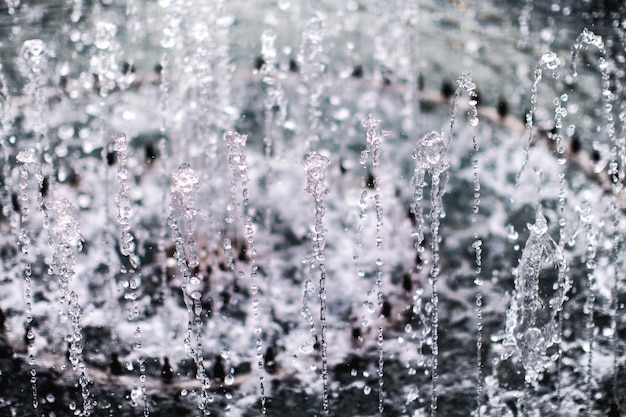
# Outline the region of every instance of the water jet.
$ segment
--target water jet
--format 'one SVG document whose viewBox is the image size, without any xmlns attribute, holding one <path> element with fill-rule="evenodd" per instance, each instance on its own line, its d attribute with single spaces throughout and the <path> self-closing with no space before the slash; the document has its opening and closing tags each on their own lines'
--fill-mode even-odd
<svg viewBox="0 0 626 417">
<path fill-rule="evenodd" d="M 626 8 L 594 2 L 530 0 L 523 3 L 413 0 L 348 2 L 137 0 L 39 2 L 8 0 L 0 8 L 0 207 L 0 387 L 0 415 L 39 416 L 250 416 L 254 415 L 437 416 L 624 416 L 626 336 L 624 271 L 626 126 L 624 77 Z"/>
</svg>

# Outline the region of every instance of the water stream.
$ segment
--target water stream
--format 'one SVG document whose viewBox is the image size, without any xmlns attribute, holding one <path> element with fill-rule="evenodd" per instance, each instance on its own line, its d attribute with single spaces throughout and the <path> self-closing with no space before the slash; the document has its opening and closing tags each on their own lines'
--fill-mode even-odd
<svg viewBox="0 0 626 417">
<path fill-rule="evenodd" d="M 619 416 L 625 412 L 624 238 L 626 231 L 625 6 L 611 3 L 540 0 L 493 2 L 415 0 L 330 2 L 276 1 L 114 0 L 6 1 L 0 5 L 0 324 L 0 398 L 0 415 L 37 416 L 422 416 Z"/>
</svg>

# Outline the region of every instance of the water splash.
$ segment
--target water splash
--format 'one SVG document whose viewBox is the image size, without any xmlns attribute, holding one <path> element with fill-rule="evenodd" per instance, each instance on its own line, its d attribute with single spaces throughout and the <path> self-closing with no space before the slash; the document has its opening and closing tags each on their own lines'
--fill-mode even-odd
<svg viewBox="0 0 626 417">
<path fill-rule="evenodd" d="M 304 167 L 307 184 L 305 192 L 314 198 L 315 206 L 315 221 L 313 237 L 313 256 L 311 262 L 316 262 L 320 272 L 319 287 L 320 311 L 320 327 L 322 370 L 322 384 L 323 388 L 322 399 L 323 414 L 327 416 L 330 415 L 329 401 L 329 384 L 327 347 L 327 329 L 326 282 L 327 276 L 325 263 L 326 257 L 325 250 L 326 242 L 325 237 L 326 233 L 326 229 L 324 225 L 324 216 L 327 211 L 327 207 L 324 202 L 324 198 L 328 191 L 325 181 L 326 173 L 326 169 L 330 163 L 329 159 L 315 151 L 312 151 L 306 154 L 302 163 Z"/>
<path fill-rule="evenodd" d="M 566 300 L 571 285 L 567 272 L 567 262 L 557 244 L 549 235 L 547 220 L 538 208 L 536 215 L 535 223 L 528 226 L 530 234 L 515 272 L 515 290 L 506 321 L 506 337 L 502 345 L 512 347 L 512 351 L 505 355 L 504 359 L 515 353 L 519 355 L 525 370 L 525 379 L 527 383 L 534 386 L 542 373 L 559 358 L 559 352 L 550 351 L 552 347 L 559 343 L 561 338 L 558 317 Z M 554 287 L 552 296 L 543 296 L 545 287 Z"/>
</svg>

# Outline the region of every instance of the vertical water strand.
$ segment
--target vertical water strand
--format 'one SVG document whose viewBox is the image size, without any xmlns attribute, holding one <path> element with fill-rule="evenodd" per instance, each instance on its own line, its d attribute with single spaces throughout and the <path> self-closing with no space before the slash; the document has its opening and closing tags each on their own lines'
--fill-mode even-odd
<svg viewBox="0 0 626 417">
<path fill-rule="evenodd" d="M 132 214 L 132 209 L 129 195 L 130 189 L 127 183 L 128 173 L 127 163 L 128 161 L 128 142 L 127 135 L 122 133 L 112 135 L 113 143 L 113 149 L 116 153 L 117 157 L 117 179 L 120 188 L 115 198 L 115 202 L 118 212 L 117 218 L 120 229 L 119 243 L 121 254 L 127 257 L 133 269 L 138 268 L 138 259 L 134 252 L 135 246 L 133 237 L 130 231 L 130 218 Z"/>
<path fill-rule="evenodd" d="M 531 105 L 530 109 L 526 115 L 526 128 L 528 132 L 528 137 L 524 145 L 524 159 L 521 167 L 516 176 L 516 187 L 520 187 L 520 181 L 526 166 L 528 163 L 530 150 L 534 137 L 533 125 L 534 121 L 534 117 L 537 107 L 538 85 L 542 78 L 543 74 L 543 69 L 554 70 L 560 65 L 560 60 L 556 54 L 556 53 L 550 51 L 543 54 L 536 66 L 534 72 L 534 78 L 531 93 Z"/>
<path fill-rule="evenodd" d="M 304 156 L 303 163 L 307 184 L 305 191 L 308 195 L 314 198 L 315 206 L 315 222 L 313 238 L 313 246 L 314 258 L 320 272 L 319 287 L 320 311 L 320 328 L 321 348 L 322 370 L 322 385 L 323 389 L 322 396 L 323 415 L 327 416 L 330 415 L 329 401 L 329 384 L 327 347 L 327 324 L 326 317 L 327 313 L 326 300 L 326 271 L 325 238 L 326 230 L 323 221 L 327 208 L 324 202 L 324 198 L 328 191 L 325 181 L 326 169 L 330 163 L 329 159 L 314 151 L 311 151 Z"/>
<path fill-rule="evenodd" d="M 418 37 L 419 17 L 419 6 L 417 0 L 406 0 L 405 2 L 407 23 L 406 27 L 409 31 L 408 41 L 409 55 L 409 84 L 407 90 L 413 91 L 407 98 L 410 104 L 411 117 L 417 117 L 419 110 L 419 92 L 420 88 L 419 75 L 419 41 Z"/>
<path fill-rule="evenodd" d="M 561 132 L 563 125 L 563 119 L 567 114 L 567 110 L 563 107 L 562 103 L 567 102 L 568 98 L 568 94 L 563 94 L 559 97 L 556 97 L 553 101 L 555 107 L 554 126 L 554 130 L 550 135 L 550 139 L 554 141 L 557 155 L 557 162 L 559 166 L 559 171 L 558 175 L 559 179 L 558 210 L 559 218 L 558 220 L 560 229 L 559 238 L 559 246 L 563 249 L 566 243 L 565 228 L 567 224 L 564 214 L 566 200 L 565 183 L 565 169 L 566 159 L 564 156 L 565 149 Z"/>
<path fill-rule="evenodd" d="M 9 143 L 9 135 L 13 125 L 12 121 L 14 108 L 4 73 L 4 68 L 0 62 L 0 147 L 2 162 L 2 188 L 0 194 L 0 203 L 2 207 L 2 215 L 9 218 L 9 211 L 11 206 L 10 199 L 11 191 L 7 179 L 10 178 L 10 169 L 9 158 L 10 154 Z"/>
<path fill-rule="evenodd" d="M 580 52 L 592 46 L 599 50 L 598 68 L 601 74 L 601 81 L 603 112 L 607 122 L 606 129 L 611 147 L 607 173 L 611 180 L 613 197 L 609 207 L 609 215 L 612 225 L 613 240 L 611 249 L 613 261 L 613 286 L 611 292 L 611 321 L 613 360 L 613 405 L 618 406 L 622 403 L 618 393 L 618 379 L 619 369 L 618 364 L 619 354 L 617 328 L 617 317 L 619 308 L 618 297 L 620 256 L 622 251 L 621 246 L 622 236 L 620 232 L 620 218 L 618 196 L 623 189 L 623 182 L 625 174 L 626 156 L 624 138 L 617 138 L 614 118 L 612 113 L 613 109 L 612 101 L 613 95 L 610 84 L 611 68 L 613 66 L 607 57 L 607 51 L 602 37 L 585 28 L 578 37 L 576 42 L 572 49 L 572 56 L 571 69 L 573 76 L 577 77 L 577 63 Z"/>
<path fill-rule="evenodd" d="M 215 51 L 214 66 L 214 72 L 213 76 L 216 81 L 215 92 L 216 98 L 215 103 L 216 107 L 217 127 L 222 132 L 231 126 L 235 115 L 239 116 L 233 105 L 231 88 L 232 84 L 232 73 L 234 68 L 230 50 L 230 28 L 233 24 L 235 20 L 228 8 L 229 2 L 225 0 L 216 0 L 215 3 L 215 18 L 214 39 L 215 39 L 214 46 Z"/>
<path fill-rule="evenodd" d="M 361 123 L 362 127 L 366 128 L 366 148 L 361 155 L 360 162 L 372 155 L 372 172 L 375 194 L 374 198 L 376 218 L 376 249 L 377 255 L 375 264 L 377 303 L 379 313 L 378 320 L 377 347 L 378 345 L 378 368 L 377 372 L 379 389 L 379 402 L 378 406 L 379 414 L 382 417 L 384 409 L 384 382 L 383 378 L 384 374 L 384 334 L 383 321 L 385 317 L 381 313 L 383 306 L 383 297 L 382 284 L 383 276 L 382 265 L 385 263 L 382 257 L 383 241 L 382 232 L 383 218 L 382 198 L 380 192 L 381 186 L 380 181 L 379 170 L 381 151 L 381 143 L 384 137 L 389 135 L 390 133 L 386 131 L 378 132 L 378 127 L 382 121 L 370 113 L 367 118 Z"/>
<path fill-rule="evenodd" d="M 271 195 L 269 190 L 273 180 L 272 158 L 278 154 L 277 149 L 277 145 L 279 134 L 279 127 L 282 126 L 286 118 L 286 110 L 285 95 L 282 86 L 281 75 L 278 73 L 277 50 L 275 45 L 276 35 L 272 30 L 267 30 L 262 33 L 261 40 L 262 46 L 261 51 L 261 55 L 263 59 L 263 64 L 261 68 L 261 74 L 266 90 L 266 96 L 264 100 L 264 151 L 266 166 L 265 190 L 267 198 L 265 213 L 265 227 L 269 234 L 272 228 L 272 214 Z M 271 298 L 272 278 L 272 274 L 268 274 L 267 296 Z M 272 261 L 273 257 L 268 257 L 267 262 L 268 270 L 272 270 Z"/>
<path fill-rule="evenodd" d="M 111 183 L 109 165 L 107 155 L 110 150 L 105 137 L 105 128 L 107 124 L 106 109 L 106 98 L 111 90 L 115 89 L 115 78 L 118 66 L 117 60 L 111 52 L 114 47 L 114 39 L 117 29 L 114 24 L 103 21 L 96 22 L 93 44 L 96 50 L 89 62 L 90 70 L 97 78 L 99 87 L 97 91 L 99 98 L 99 140 L 102 147 L 101 157 L 105 180 L 105 195 L 109 196 L 111 192 Z M 106 260 L 107 264 L 112 265 L 113 259 L 114 223 L 110 221 L 111 217 L 109 198 L 103 200 L 105 224 L 102 237 Z M 113 301 L 117 295 L 118 290 L 112 277 L 113 267 L 108 271 L 111 284 L 111 314 L 115 315 L 116 305 Z M 117 339 L 116 335 L 112 336 Z"/>
<path fill-rule="evenodd" d="M 170 158 L 167 158 L 167 134 L 170 88 L 170 69 L 169 56 L 167 52 L 162 52 L 159 62 L 161 72 L 160 72 L 159 95 L 159 107 L 161 114 L 161 120 L 159 130 L 160 135 L 158 143 L 158 147 L 160 155 L 161 171 L 162 184 L 167 184 L 169 180 L 168 175 L 170 171 L 168 162 Z M 161 255 L 163 264 L 165 264 L 167 258 L 166 249 L 166 244 L 168 232 L 168 226 L 162 227 L 158 244 L 159 252 Z M 161 213 L 162 219 L 167 219 L 168 213 L 168 196 L 167 189 L 165 186 L 162 197 L 162 202 Z M 165 297 L 167 285 L 167 273 L 166 268 L 162 268 L 161 285 L 161 292 Z"/>
<path fill-rule="evenodd" d="M 585 404 L 584 415 L 591 416 L 592 412 L 591 404 L 593 404 L 592 384 L 593 382 L 593 352 L 595 341 L 595 332 L 596 330 L 594 321 L 595 299 L 595 281 L 596 254 L 598 245 L 597 238 L 597 231 L 593 226 L 594 216 L 590 202 L 586 200 L 576 207 L 582 224 L 586 242 L 586 248 L 583 260 L 585 263 L 587 275 L 587 297 L 583 309 L 585 317 L 586 341 L 583 341 L 587 346 L 583 349 L 587 351 L 587 360 L 584 379 L 585 395 L 586 399 Z"/>
<path fill-rule="evenodd" d="M 30 247 L 31 239 L 27 229 L 30 217 L 29 199 L 27 194 L 27 190 L 29 186 L 29 177 L 28 168 L 30 164 L 37 164 L 37 155 L 35 149 L 29 148 L 19 152 L 16 158 L 20 165 L 19 199 L 21 202 L 21 228 L 18 241 L 21 247 L 21 251 L 24 261 L 24 291 L 26 331 L 28 363 L 31 367 L 30 373 L 31 377 L 32 404 L 36 414 L 39 403 L 37 391 L 37 374 L 34 364 L 34 346 L 33 342 L 34 338 L 32 327 L 33 316 L 32 313 L 32 269 L 30 261 Z"/>
<path fill-rule="evenodd" d="M 119 241 L 121 254 L 127 257 L 131 266 L 131 270 L 127 271 L 123 266 L 121 273 L 130 273 L 129 286 L 131 293 L 126 297 L 132 299 L 132 308 L 129 315 L 129 320 L 135 320 L 139 318 L 138 288 L 141 280 L 135 273 L 138 266 L 138 259 L 134 251 L 135 246 L 132 234 L 130 232 L 130 217 L 132 213 L 132 209 L 129 195 L 130 189 L 127 183 L 128 173 L 127 162 L 128 164 L 128 140 L 126 134 L 121 133 L 112 135 L 113 143 L 113 149 L 116 153 L 118 166 L 117 179 L 120 188 L 115 199 L 118 212 L 117 218 L 120 229 L 120 234 Z M 146 389 L 145 360 L 141 354 L 142 344 L 141 337 L 142 333 L 138 325 L 135 332 L 135 339 L 134 349 L 139 354 L 140 388 L 144 406 L 144 416 L 149 417 L 149 410 Z"/>
<path fill-rule="evenodd" d="M 142 333 L 140 327 L 141 326 L 137 326 L 135 332 L 135 341 L 133 347 L 134 351 L 138 353 L 139 375 L 140 382 L 139 393 L 144 404 L 143 413 L 144 417 L 149 417 L 150 413 L 146 389 L 146 382 L 147 378 L 146 373 L 145 359 L 141 353 L 143 348 L 142 341 Z"/>
<path fill-rule="evenodd" d="M 468 102 L 470 109 L 468 114 L 469 118 L 469 122 L 471 126 L 477 126 L 479 121 L 477 108 L 478 102 L 478 96 L 475 90 L 476 86 L 472 79 L 472 74 L 469 72 L 463 72 L 456 81 L 457 85 L 452 102 L 450 117 L 449 129 L 446 147 L 450 145 L 456 123 L 456 115 L 458 107 L 458 100 L 460 96 L 461 89 L 465 90 L 469 96 Z"/>
<path fill-rule="evenodd" d="M 24 42 L 21 49 L 18 64 L 19 69 L 28 80 L 24 88 L 24 94 L 28 99 L 27 111 L 32 112 L 28 115 L 32 118 L 32 124 L 35 135 L 35 141 L 34 145 L 37 151 L 41 154 L 47 153 L 49 149 L 49 142 L 47 132 L 46 103 L 47 105 L 44 89 L 46 82 L 46 77 L 45 72 L 48 67 L 46 45 L 41 39 L 31 39 Z"/>
<path fill-rule="evenodd" d="M 327 58 L 324 52 L 323 43 L 325 35 L 324 23 L 321 15 L 316 15 L 307 22 L 303 36 L 298 60 L 301 67 L 301 73 L 303 82 L 308 92 L 307 115 L 307 125 L 306 148 L 310 150 L 317 148 L 317 144 L 321 138 L 321 134 L 320 129 L 322 112 L 320 106 L 321 97 L 326 88 L 326 85 L 324 73 L 326 68 Z"/>
<path fill-rule="evenodd" d="M 358 214 L 358 224 L 356 234 L 356 247 L 353 259 L 358 269 L 357 274 L 359 280 L 366 276 L 360 258 L 364 254 L 362 236 L 364 224 L 367 214 L 369 197 L 368 192 L 368 187 L 374 185 L 368 183 L 369 177 L 368 172 L 367 161 L 371 152 L 371 145 L 366 142 L 366 148 L 360 153 L 359 162 L 362 169 L 361 180 L 360 184 L 361 188 L 358 204 L 359 211 Z M 361 325 L 365 328 L 370 325 L 367 316 L 368 313 L 374 313 L 376 309 L 371 299 L 372 295 L 372 291 L 368 289 L 367 293 L 367 297 L 364 302 L 365 310 L 362 315 L 361 320 Z M 376 118 L 371 113 L 364 122 L 373 123 L 376 121 L 381 122 Z M 314 269 L 315 263 L 311 263 L 311 270 Z"/>
<path fill-rule="evenodd" d="M 276 34 L 271 30 L 265 30 L 261 37 L 261 54 L 263 61 L 261 72 L 263 82 L 266 88 L 266 96 L 264 100 L 264 152 L 268 165 L 268 172 L 270 169 L 269 160 L 274 151 L 274 144 L 276 125 L 274 107 L 279 106 L 280 96 L 282 96 L 282 90 L 280 85 L 280 81 L 277 76 L 277 51 L 275 46 Z"/>
<path fill-rule="evenodd" d="M 192 269 L 199 265 L 194 238 L 195 224 L 194 219 L 197 213 L 195 203 L 199 190 L 199 174 L 187 163 L 183 163 L 172 175 L 170 212 L 167 222 L 175 247 L 175 256 L 182 278 L 181 290 L 188 314 L 187 332 L 184 341 L 185 349 L 196 362 L 196 378 L 201 384 L 201 400 L 199 408 L 205 416 L 211 414 L 208 409 L 210 381 L 205 372 L 201 336 L 202 327 L 201 316 L 202 309 L 194 301 L 201 298 L 198 290 L 191 292 L 189 285 L 198 278 L 192 276 Z M 192 345 L 192 338 L 195 334 L 195 345 Z"/>
<path fill-rule="evenodd" d="M 69 359 L 74 368 L 79 374 L 79 383 L 83 400 L 83 416 L 90 417 L 93 406 L 90 398 L 89 387 L 90 383 L 86 366 L 83 355 L 83 341 L 81 321 L 82 310 L 78 301 L 78 295 L 68 288 L 76 274 L 75 270 L 76 260 L 75 249 L 82 249 L 80 230 L 77 209 L 64 197 L 56 200 L 54 206 L 54 222 L 52 228 L 54 246 L 54 251 L 49 273 L 57 276 L 60 282 L 61 302 L 66 307 L 72 326 L 73 334 L 69 335 L 70 349 Z"/>
<path fill-rule="evenodd" d="M 125 14 L 126 16 L 126 26 L 128 46 L 128 51 L 134 51 L 137 39 L 137 35 L 141 28 L 141 24 L 138 15 L 137 4 L 137 0 L 126 0 Z M 129 60 L 129 65 L 133 64 L 132 60 Z"/>
<path fill-rule="evenodd" d="M 567 220 L 564 215 L 565 206 L 566 202 L 565 171 L 566 158 L 564 156 L 565 149 L 561 133 L 563 123 L 563 119 L 567 114 L 567 110 L 561 105 L 568 100 L 567 94 L 563 94 L 559 97 L 556 97 L 553 102 L 555 106 L 554 127 L 553 132 L 550 133 L 549 138 L 554 141 L 558 166 L 559 189 L 558 196 L 558 213 L 559 235 L 559 249 L 563 252 L 566 244 L 569 239 L 566 235 Z M 561 380 L 562 367 L 561 365 L 562 349 L 560 340 L 558 345 L 559 357 L 556 362 L 557 369 L 556 388 L 556 397 L 559 404 L 555 404 L 555 410 L 559 408 L 562 399 L 561 386 Z M 559 334 L 563 333 L 563 315 L 559 315 Z"/>
<path fill-rule="evenodd" d="M 251 303 L 254 323 L 254 331 L 257 363 L 259 374 L 259 382 L 261 398 L 261 411 L 264 416 L 267 412 L 266 407 L 266 401 L 264 385 L 265 377 L 263 345 L 263 332 L 259 310 L 259 295 L 257 254 L 255 243 L 254 228 L 251 217 L 248 211 L 249 194 L 248 185 L 249 181 L 247 159 L 245 153 L 245 148 L 247 137 L 234 131 L 229 131 L 225 135 L 229 150 L 228 163 L 233 176 L 231 191 L 234 189 L 234 182 L 240 183 L 241 189 L 241 204 L 236 204 L 241 207 L 244 230 L 244 236 L 246 241 L 248 254 L 251 263 L 250 282 L 250 291 L 253 298 Z"/>
<path fill-rule="evenodd" d="M 477 154 L 480 148 L 475 135 L 472 139 L 473 148 L 472 157 L 473 183 L 473 197 L 471 221 L 473 229 L 472 233 L 474 241 L 472 247 L 475 253 L 475 260 L 474 283 L 478 289 L 475 298 L 476 324 L 476 360 L 477 362 L 476 375 L 477 384 L 476 389 L 476 417 L 482 417 L 483 393 L 483 373 L 482 350 L 482 337 L 483 333 L 482 312 L 483 297 L 481 291 L 483 282 L 482 275 L 482 242 L 476 229 L 477 217 L 480 210 L 481 187 L 479 173 L 479 162 L 477 158 Z"/>
<path fill-rule="evenodd" d="M 277 141 L 281 136 L 280 129 L 284 124 L 287 117 L 287 102 L 282 83 L 283 74 L 277 61 L 276 34 L 271 30 L 266 30 L 263 34 L 261 39 L 262 43 L 261 53 L 264 63 L 261 69 L 261 73 L 266 89 L 266 97 L 264 101 L 264 109 L 265 135 L 264 140 L 266 157 L 275 156 L 279 154 L 283 151 L 284 144 Z"/>
<path fill-rule="evenodd" d="M 8 14 L 11 16 L 15 16 L 17 11 L 19 8 L 21 4 L 21 0 L 5 0 L 8 7 Z"/>
<path fill-rule="evenodd" d="M 438 391 L 438 364 L 439 356 L 438 333 L 438 276 L 440 272 L 439 253 L 439 234 L 440 218 L 443 212 L 443 205 L 442 198 L 444 194 L 448 178 L 447 172 L 450 166 L 450 160 L 442 133 L 433 131 L 425 135 L 417 142 L 415 150 L 412 155 L 416 162 L 412 183 L 415 188 L 414 195 L 424 193 L 417 188 L 423 189 L 425 171 L 431 178 L 431 190 L 430 194 L 431 204 L 430 218 L 431 222 L 431 252 L 432 262 L 429 277 L 432 289 L 431 300 L 432 310 L 431 333 L 432 341 L 431 376 L 432 380 L 431 395 L 431 416 L 435 417 L 437 413 Z M 419 236 L 423 240 L 423 232 Z M 414 201 L 414 205 L 420 204 Z"/>
<path fill-rule="evenodd" d="M 44 173 L 48 175 L 48 179 L 51 183 L 54 178 L 52 162 L 52 155 L 49 154 L 50 146 L 48 134 L 48 120 L 47 101 L 44 90 L 47 80 L 46 71 L 48 67 L 46 44 L 40 39 L 32 39 L 24 42 L 21 49 L 18 64 L 20 71 L 28 80 L 24 88 L 24 95 L 28 97 L 28 103 L 26 107 L 26 114 L 32 118 L 32 122 L 34 137 L 34 146 L 45 167 L 38 163 L 35 166 L 36 170 L 35 175 L 39 188 L 37 199 L 38 210 L 42 215 L 44 228 L 48 228 L 48 215 L 44 205 L 43 191 Z"/>
<path fill-rule="evenodd" d="M 519 19 L 518 20 L 519 24 L 520 38 L 517 44 L 522 48 L 526 49 L 531 47 L 530 35 L 529 24 L 534 7 L 534 0 L 525 0 L 525 4 L 520 13 Z"/>
<path fill-rule="evenodd" d="M 68 2 L 71 7 L 70 20 L 74 23 L 78 23 L 82 17 L 83 15 L 84 7 L 83 0 L 68 0 Z"/>
</svg>

